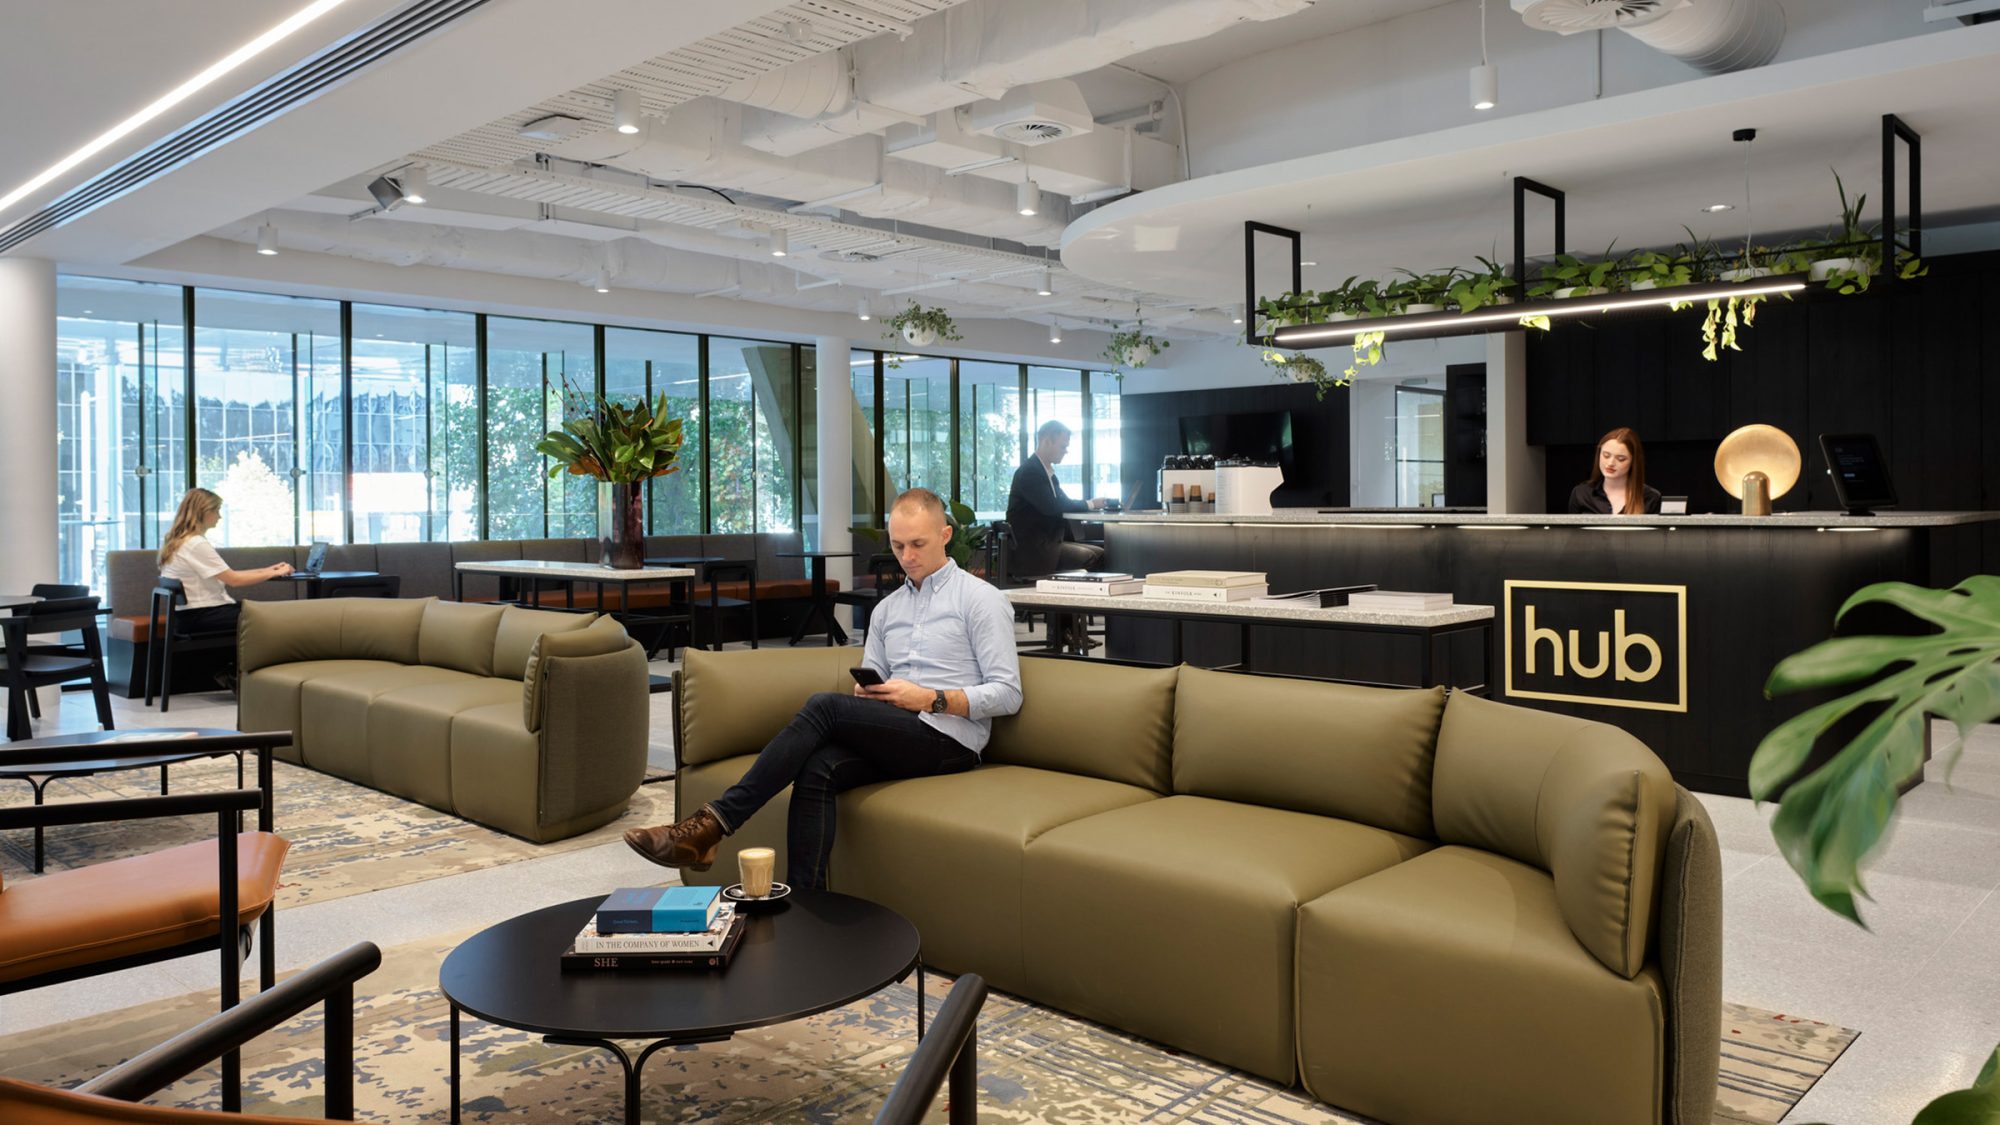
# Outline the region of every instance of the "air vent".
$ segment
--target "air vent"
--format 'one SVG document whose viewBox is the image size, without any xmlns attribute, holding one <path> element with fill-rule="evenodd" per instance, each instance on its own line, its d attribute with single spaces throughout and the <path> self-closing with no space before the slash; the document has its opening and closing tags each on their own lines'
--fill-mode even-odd
<svg viewBox="0 0 2000 1125">
<path fill-rule="evenodd" d="M 1582 32 L 1628 28 L 1652 22 L 1674 10 L 1688 6 L 1691 0 L 1512 0 L 1512 5 L 1530 28 L 1568 35 Z"/>
<path fill-rule="evenodd" d="M 1039 144 L 1063 139 L 1076 135 L 1074 129 L 1060 122 L 1031 120 L 1003 124 L 993 129 L 993 135 L 1000 139 L 1025 144 Z"/>
</svg>

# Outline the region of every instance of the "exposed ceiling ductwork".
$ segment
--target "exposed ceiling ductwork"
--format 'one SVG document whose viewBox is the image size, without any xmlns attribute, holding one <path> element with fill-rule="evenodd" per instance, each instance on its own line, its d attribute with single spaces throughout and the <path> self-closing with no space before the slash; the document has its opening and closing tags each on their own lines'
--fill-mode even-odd
<svg viewBox="0 0 2000 1125">
<path fill-rule="evenodd" d="M 1706 73 L 1719 74 L 1766 65 L 1775 55 L 1785 35 L 1784 13 L 1777 0 L 1512 0 L 1512 6 L 1532 28 L 1566 34 L 1617 29 Z"/>
</svg>

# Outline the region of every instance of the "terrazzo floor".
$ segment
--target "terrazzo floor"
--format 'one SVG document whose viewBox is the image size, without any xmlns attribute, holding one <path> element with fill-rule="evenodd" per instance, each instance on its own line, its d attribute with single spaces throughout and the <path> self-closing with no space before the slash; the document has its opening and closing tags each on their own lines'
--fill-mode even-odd
<svg viewBox="0 0 2000 1125">
<path fill-rule="evenodd" d="M 1981 728 L 1961 749 L 1954 731 L 1940 724 L 1926 782 L 1904 798 L 1893 837 L 1868 878 L 1874 901 L 1863 908 L 1873 930 L 1860 930 L 1815 905 L 1778 855 L 1766 825 L 1772 810 L 1736 798 L 1703 796 L 1720 835 L 1724 862 L 1725 996 L 1733 1001 L 1857 1028 L 1862 1036 L 1786 1120 L 1875 1125 L 1907 1122 L 1933 1095 L 1971 1083 L 2000 1035 L 2000 797 L 2000 728 Z M 542 905 L 658 878 L 659 870 L 615 844 L 297 907 L 286 914 L 280 969 L 307 964 L 363 939 L 389 945 L 475 928 Z M 201 956 L 0 998 L 0 1035 L 22 1031 L 153 999 L 213 987 L 213 957 Z M 180 695 L 166 717 L 122 698 L 113 704 L 121 730 L 150 726 L 234 726 L 234 702 L 227 694 Z M 67 693 L 54 710 L 47 692 L 39 734 L 95 728 L 88 696 Z M 671 768 L 671 696 L 652 696 L 652 758 Z M 1964 752 L 1947 785 L 1943 766 L 1958 748 Z M 668 673 L 676 666 L 661 659 L 651 671 Z"/>
</svg>

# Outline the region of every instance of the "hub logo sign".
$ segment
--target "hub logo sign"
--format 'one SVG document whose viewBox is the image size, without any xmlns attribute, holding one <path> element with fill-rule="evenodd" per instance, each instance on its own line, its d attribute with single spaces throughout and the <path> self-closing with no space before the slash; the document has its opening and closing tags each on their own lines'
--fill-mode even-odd
<svg viewBox="0 0 2000 1125">
<path fill-rule="evenodd" d="M 1503 652 L 1506 696 L 1517 699 L 1537 699 L 1639 709 L 1685 712 L 1687 708 L 1686 586 L 1516 580 L 1504 582 Z"/>
</svg>

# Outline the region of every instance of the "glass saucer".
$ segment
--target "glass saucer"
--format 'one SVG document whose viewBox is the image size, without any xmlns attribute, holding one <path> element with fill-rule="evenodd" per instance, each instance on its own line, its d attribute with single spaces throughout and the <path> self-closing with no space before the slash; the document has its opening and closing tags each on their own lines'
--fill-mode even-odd
<svg viewBox="0 0 2000 1125">
<path fill-rule="evenodd" d="M 724 888 L 721 893 L 724 900 L 746 907 L 753 908 L 767 904 L 775 903 L 787 897 L 792 892 L 788 884 L 774 880 L 770 894 L 763 896 L 749 896 L 743 893 L 742 883 L 733 884 Z"/>
</svg>

